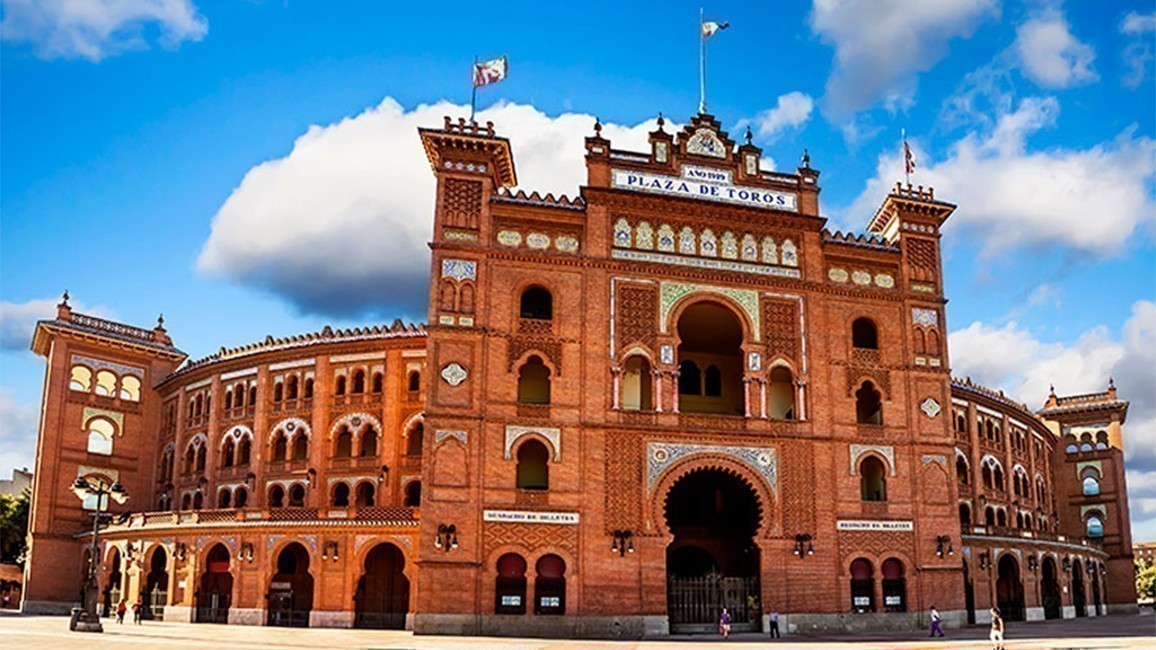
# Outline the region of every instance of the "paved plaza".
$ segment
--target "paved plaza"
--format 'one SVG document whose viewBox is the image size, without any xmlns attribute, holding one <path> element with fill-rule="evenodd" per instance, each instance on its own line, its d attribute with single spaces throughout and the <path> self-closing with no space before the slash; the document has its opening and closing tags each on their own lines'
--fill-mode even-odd
<svg viewBox="0 0 1156 650">
<path fill-rule="evenodd" d="M 990 648 L 984 627 L 952 630 L 946 639 L 929 640 L 921 633 L 868 634 L 852 636 L 792 637 L 773 642 L 763 635 L 739 635 L 726 642 L 715 636 L 678 637 L 664 640 L 615 641 L 559 640 L 511 638 L 418 636 L 402 631 L 302 629 L 149 622 L 138 626 L 107 621 L 104 634 L 84 634 L 68 632 L 68 618 L 6 614 L 0 614 L 0 648 L 76 649 L 97 650 L 104 648 L 327 648 L 358 648 L 388 650 L 474 650 L 486 648 L 509 650 L 599 649 L 628 650 L 669 647 L 682 648 L 768 647 L 801 648 L 853 647 L 862 648 Z M 1009 623 L 1007 648 L 1156 648 L 1156 618 L 1149 613 L 1139 616 L 1120 616 L 1045 623 Z"/>
</svg>

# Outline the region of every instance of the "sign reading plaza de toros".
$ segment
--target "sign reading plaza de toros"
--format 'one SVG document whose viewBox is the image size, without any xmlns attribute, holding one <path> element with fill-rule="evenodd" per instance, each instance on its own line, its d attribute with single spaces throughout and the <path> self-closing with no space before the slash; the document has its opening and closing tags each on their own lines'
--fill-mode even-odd
<svg viewBox="0 0 1156 650">
<path fill-rule="evenodd" d="M 732 171 L 691 165 L 683 165 L 680 177 L 621 169 L 613 169 L 611 183 L 614 188 L 656 193 L 682 197 L 731 203 L 747 206 L 790 211 L 798 211 L 796 194 L 733 184 Z"/>
</svg>

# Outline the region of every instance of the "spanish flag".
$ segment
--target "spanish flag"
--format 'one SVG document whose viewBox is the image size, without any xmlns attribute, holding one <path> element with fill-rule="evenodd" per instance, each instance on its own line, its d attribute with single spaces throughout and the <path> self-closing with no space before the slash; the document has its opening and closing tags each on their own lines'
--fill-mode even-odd
<svg viewBox="0 0 1156 650">
<path fill-rule="evenodd" d="M 473 84 L 475 88 L 502 81 L 507 75 L 508 69 L 507 59 L 504 55 L 503 57 L 483 62 L 474 62 Z"/>
<path fill-rule="evenodd" d="M 705 39 L 717 32 L 725 29 L 729 27 L 729 22 L 720 23 L 712 21 L 705 21 L 701 23 L 702 38 Z"/>
</svg>

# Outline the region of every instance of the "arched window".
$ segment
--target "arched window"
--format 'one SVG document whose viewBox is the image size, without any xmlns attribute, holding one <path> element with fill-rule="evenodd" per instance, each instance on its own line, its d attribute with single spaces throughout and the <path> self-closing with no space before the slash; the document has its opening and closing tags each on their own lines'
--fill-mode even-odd
<svg viewBox="0 0 1156 650">
<path fill-rule="evenodd" d="M 378 433 L 373 425 L 367 425 L 361 434 L 360 443 L 360 457 L 375 457 L 378 453 L 377 449 L 378 443 Z"/>
<path fill-rule="evenodd" d="M 517 454 L 517 488 L 527 490 L 549 490 L 549 485 L 548 451 L 545 445 L 536 440 L 528 440 L 519 447 Z"/>
<path fill-rule="evenodd" d="M 1024 520 L 1022 512 L 1016 512 L 1016 529 L 1024 529 Z"/>
<path fill-rule="evenodd" d="M 308 399 L 313 398 L 314 386 L 314 381 L 312 377 L 307 377 L 304 382 L 303 394 L 303 398 Z"/>
<path fill-rule="evenodd" d="M 415 480 L 408 483 L 405 487 L 404 505 L 407 507 L 420 507 L 422 487 L 420 481 Z"/>
<path fill-rule="evenodd" d="M 452 312 L 456 311 L 455 307 L 456 297 L 456 290 L 453 282 L 447 279 L 442 282 L 439 292 L 439 302 L 441 311 L 446 312 Z"/>
<path fill-rule="evenodd" d="M 996 520 L 995 511 L 993 507 L 989 506 L 985 510 L 985 526 L 992 527 L 996 525 Z"/>
<path fill-rule="evenodd" d="M 969 469 L 963 456 L 957 456 L 956 463 L 957 482 L 961 485 L 969 485 Z"/>
<path fill-rule="evenodd" d="M 524 365 L 519 369 L 518 390 L 518 402 L 525 404 L 549 404 L 551 400 L 551 393 L 550 370 L 539 356 L 534 355 L 529 357 Z"/>
<path fill-rule="evenodd" d="M 412 427 L 407 435 L 406 455 L 411 456 L 421 456 L 423 452 L 424 440 L 424 422 L 418 421 Z"/>
<path fill-rule="evenodd" d="M 931 329 L 928 335 L 928 342 L 927 353 L 932 356 L 940 356 L 940 338 L 937 330 Z"/>
<path fill-rule="evenodd" d="M 565 563 L 560 556 L 549 554 L 540 558 L 536 564 L 535 596 L 536 600 L 534 613 L 540 615 L 561 615 L 565 613 Z"/>
<path fill-rule="evenodd" d="M 272 447 L 271 460 L 279 462 L 288 460 L 287 452 L 288 444 L 286 435 L 283 431 L 278 431 L 275 436 Z"/>
<path fill-rule="evenodd" d="M 346 379 L 344 375 L 336 377 L 335 384 L 335 396 L 344 396 L 346 392 Z"/>
<path fill-rule="evenodd" d="M 181 510 L 187 511 L 192 509 L 192 495 L 188 493 L 185 493 L 182 498 L 181 505 Z"/>
<path fill-rule="evenodd" d="M 861 489 L 861 500 L 866 501 L 887 501 L 885 473 L 886 469 L 883 462 L 875 456 L 868 456 L 860 462 L 859 468 Z"/>
<path fill-rule="evenodd" d="M 278 382 L 274 383 L 273 398 L 275 402 L 279 402 L 283 401 L 284 395 L 284 387 L 282 382 Z"/>
<path fill-rule="evenodd" d="M 458 312 L 466 314 L 473 314 L 475 307 L 475 289 L 471 283 L 466 282 L 461 285 L 459 296 Z"/>
<path fill-rule="evenodd" d="M 1005 491 L 1006 487 L 1003 472 L 1000 467 L 996 466 L 993 471 L 993 478 L 994 488 L 998 491 Z"/>
<path fill-rule="evenodd" d="M 290 375 L 286 381 L 286 399 L 293 400 L 298 398 L 298 377 L 295 375 Z"/>
<path fill-rule="evenodd" d="M 231 492 L 227 489 L 221 489 L 218 493 L 218 499 L 217 508 L 226 509 L 231 506 L 232 496 Z"/>
<path fill-rule="evenodd" d="M 970 532 L 971 522 L 971 510 L 969 505 L 965 503 L 961 503 L 958 508 L 959 512 L 959 519 L 961 527 L 965 534 Z"/>
<path fill-rule="evenodd" d="M 111 455 L 113 451 L 113 444 L 115 431 L 115 427 L 109 420 L 102 418 L 92 418 L 88 424 L 88 430 L 87 451 L 94 454 Z"/>
<path fill-rule="evenodd" d="M 95 394 L 99 395 L 112 397 L 116 395 L 116 390 L 117 378 L 116 374 L 108 370 L 100 370 L 96 376 Z"/>
<path fill-rule="evenodd" d="M 499 557 L 497 564 L 497 574 L 495 586 L 495 614 L 513 614 L 520 615 L 525 613 L 525 602 L 527 581 L 525 575 L 527 565 L 525 561 L 519 554 L 509 553 Z"/>
<path fill-rule="evenodd" d="M 356 491 L 356 505 L 359 507 L 371 507 L 375 505 L 375 488 L 373 484 L 369 482 L 363 482 L 358 484 Z"/>
<path fill-rule="evenodd" d="M 998 527 L 1007 527 L 1007 517 L 1006 512 L 1002 509 L 998 509 L 996 512 L 996 522 Z"/>
<path fill-rule="evenodd" d="M 1103 537 L 1104 532 L 1102 519 L 1097 515 L 1093 514 L 1088 517 L 1086 521 L 1086 533 L 1089 538 L 1098 538 Z"/>
<path fill-rule="evenodd" d="M 853 561 L 850 568 L 851 586 L 852 611 L 859 613 L 875 612 L 873 567 L 868 559 L 860 558 Z"/>
<path fill-rule="evenodd" d="M 993 481 L 991 467 L 985 463 L 981 469 L 983 485 L 985 489 L 993 489 Z"/>
<path fill-rule="evenodd" d="M 703 390 L 704 397 L 722 397 L 722 374 L 717 365 L 711 364 L 706 369 L 704 373 Z"/>
<path fill-rule="evenodd" d="M 352 454 L 352 435 L 348 428 L 343 426 L 336 437 L 335 453 L 335 457 L 340 458 L 349 458 Z"/>
<path fill-rule="evenodd" d="M 371 388 L 371 392 L 376 393 L 381 393 L 383 390 L 383 382 L 384 378 L 382 372 L 376 372 L 372 374 Z"/>
<path fill-rule="evenodd" d="M 199 490 L 194 493 L 193 498 L 193 510 L 198 510 L 202 509 L 204 500 L 203 493 Z"/>
<path fill-rule="evenodd" d="M 679 394 L 684 395 L 702 395 L 702 381 L 701 372 L 698 366 L 694 361 L 688 360 L 683 360 L 679 366 L 679 375 L 678 380 Z"/>
<path fill-rule="evenodd" d="M 232 439 L 227 439 L 222 446 L 221 461 L 222 467 L 228 468 L 233 466 L 235 462 L 235 444 Z"/>
<path fill-rule="evenodd" d="M 70 389 L 75 391 L 88 392 L 92 389 L 92 371 L 88 368 L 82 365 L 72 366 L 70 377 Z"/>
<path fill-rule="evenodd" d="M 652 409 L 652 373 L 650 364 L 646 358 L 640 355 L 634 355 L 629 358 L 624 365 L 624 371 L 622 379 L 622 396 L 621 405 L 624 410 L 643 410 L 648 411 Z"/>
<path fill-rule="evenodd" d="M 358 369 L 353 374 L 350 392 L 354 394 L 360 394 L 365 392 L 366 380 L 366 375 L 364 369 Z"/>
<path fill-rule="evenodd" d="M 416 392 L 420 390 L 420 372 L 415 370 L 409 373 L 407 381 L 407 387 L 409 392 Z"/>
<path fill-rule="evenodd" d="M 529 319 L 552 320 L 553 308 L 552 294 L 545 288 L 538 286 L 532 286 L 523 291 L 520 301 L 520 317 Z"/>
<path fill-rule="evenodd" d="M 269 506 L 272 508 L 279 508 L 284 507 L 285 497 L 285 489 L 279 485 L 275 485 L 270 489 L 269 496 Z"/>
<path fill-rule="evenodd" d="M 190 444 L 186 449 L 183 466 L 184 474 L 191 474 L 194 470 L 196 455 L 196 449 Z"/>
<path fill-rule="evenodd" d="M 140 400 L 141 384 L 140 379 L 131 375 L 127 375 L 122 378 L 121 385 L 120 398 L 124 400 L 136 402 Z"/>
<path fill-rule="evenodd" d="M 241 466 L 246 466 L 250 464 L 251 460 L 251 454 L 252 442 L 247 433 L 240 441 L 238 444 L 236 458 L 236 465 Z"/>
<path fill-rule="evenodd" d="M 791 370 L 784 366 L 777 366 L 770 373 L 767 393 L 768 407 L 768 414 L 770 418 L 792 420 L 796 419 L 795 404 L 795 389 Z"/>
<path fill-rule="evenodd" d="M 305 487 L 301 484 L 298 483 L 291 486 L 288 493 L 289 503 L 289 507 L 303 507 L 305 504 Z"/>
<path fill-rule="evenodd" d="M 227 411 L 233 407 L 233 393 L 232 389 L 225 390 L 224 401 L 224 407 Z"/>
<path fill-rule="evenodd" d="M 882 425 L 882 416 L 881 395 L 872 382 L 868 381 L 855 393 L 856 401 L 856 415 L 858 424 Z"/>
<path fill-rule="evenodd" d="M 201 473 L 205 470 L 207 462 L 207 452 L 206 447 L 203 445 L 197 449 L 196 460 L 196 470 Z"/>
<path fill-rule="evenodd" d="M 1098 450 L 1104 450 L 1108 449 L 1108 444 L 1109 440 L 1108 435 L 1106 431 L 1101 430 L 1097 432 L 1095 437 L 1096 441 L 1095 448 Z"/>
<path fill-rule="evenodd" d="M 251 405 L 256 403 L 257 388 L 255 384 L 249 388 L 249 396 L 248 403 Z"/>
<path fill-rule="evenodd" d="M 300 434 L 296 436 L 293 445 L 293 461 L 303 461 L 308 459 L 308 450 L 309 442 L 307 436 Z"/>
<path fill-rule="evenodd" d="M 962 414 L 958 414 L 955 420 L 956 431 L 962 433 L 967 433 L 966 416 Z"/>
<path fill-rule="evenodd" d="M 885 612 L 906 612 L 905 584 L 904 569 L 902 562 L 894 558 L 889 558 L 883 562 L 881 569 L 883 579 L 882 586 Z"/>
<path fill-rule="evenodd" d="M 239 508 L 245 507 L 247 503 L 248 491 L 244 486 L 241 486 L 236 489 L 234 500 L 234 507 Z"/>
<path fill-rule="evenodd" d="M 234 407 L 240 408 L 240 407 L 244 406 L 245 400 L 245 394 L 246 392 L 244 384 L 237 384 L 233 391 L 234 399 Z M 227 404 L 225 408 L 229 408 Z"/>
<path fill-rule="evenodd" d="M 343 482 L 337 482 L 332 489 L 331 500 L 332 507 L 348 507 L 350 502 L 350 490 L 349 485 Z"/>
<path fill-rule="evenodd" d="M 1083 494 L 1088 496 L 1099 495 L 1100 493 L 1100 482 L 1093 473 L 1087 473 L 1082 483 L 1083 490 Z"/>
<path fill-rule="evenodd" d="M 854 348 L 878 350 L 878 337 L 876 325 L 870 319 L 863 317 L 855 320 L 852 324 L 852 344 Z"/>
</svg>

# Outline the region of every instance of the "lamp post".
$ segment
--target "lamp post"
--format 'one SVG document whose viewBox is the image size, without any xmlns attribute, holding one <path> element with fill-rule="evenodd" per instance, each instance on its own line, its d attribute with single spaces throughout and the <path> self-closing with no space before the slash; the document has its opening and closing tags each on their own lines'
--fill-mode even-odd
<svg viewBox="0 0 1156 650">
<path fill-rule="evenodd" d="M 125 503 L 129 496 L 119 481 L 115 481 L 111 486 L 101 481 L 90 483 L 83 477 L 78 477 L 71 488 L 74 493 L 82 501 L 91 496 L 96 496 L 96 507 L 93 516 L 93 529 L 89 564 L 83 591 L 83 608 L 73 608 L 70 622 L 70 630 L 85 632 L 103 632 L 98 612 L 99 586 L 97 574 L 99 563 L 99 552 L 98 543 L 100 522 L 109 498 L 113 499 L 119 504 Z"/>
</svg>

